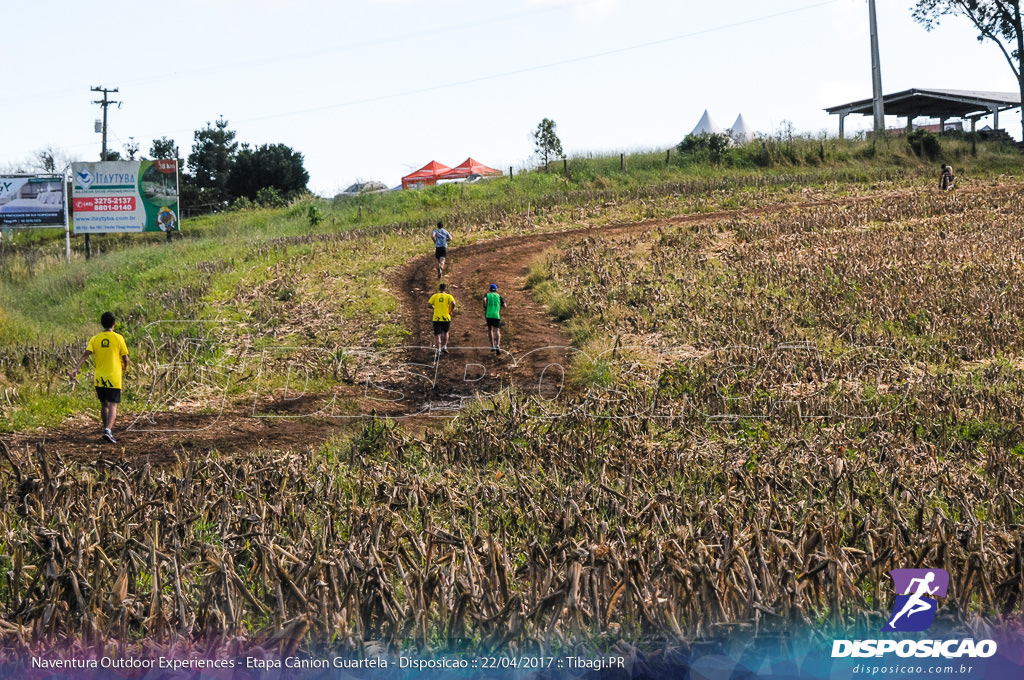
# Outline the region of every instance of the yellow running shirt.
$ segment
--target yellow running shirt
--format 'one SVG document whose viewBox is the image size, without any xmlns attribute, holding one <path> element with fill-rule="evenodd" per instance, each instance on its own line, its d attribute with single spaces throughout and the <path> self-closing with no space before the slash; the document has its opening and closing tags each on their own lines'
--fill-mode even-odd
<svg viewBox="0 0 1024 680">
<path fill-rule="evenodd" d="M 129 355 L 123 336 L 112 331 L 105 331 L 90 339 L 87 349 L 94 354 L 96 367 L 94 381 L 95 387 L 104 387 L 118 389 L 122 389 L 122 364 L 121 357 Z"/>
<path fill-rule="evenodd" d="M 428 301 L 434 308 L 433 321 L 451 321 L 451 309 L 456 303 L 454 297 L 447 293 L 439 293 L 433 295 Z"/>
</svg>

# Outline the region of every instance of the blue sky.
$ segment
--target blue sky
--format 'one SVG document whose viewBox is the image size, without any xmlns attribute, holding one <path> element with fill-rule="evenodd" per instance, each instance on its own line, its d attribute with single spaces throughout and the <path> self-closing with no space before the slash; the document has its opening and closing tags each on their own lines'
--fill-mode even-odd
<svg viewBox="0 0 1024 680">
<path fill-rule="evenodd" d="M 172 137 L 187 157 L 196 130 L 223 115 L 242 143 L 283 143 L 304 154 L 312 191 L 330 196 L 357 180 L 380 180 L 394 187 L 402 176 L 434 159 L 453 166 L 469 156 L 505 171 L 533 164 L 530 134 L 543 117 L 554 119 L 566 153 L 613 152 L 672 147 L 695 126 L 705 108 L 725 128 L 741 113 L 758 132 L 776 132 L 784 119 L 803 132 L 837 132 L 837 121 L 822 108 L 871 96 L 867 0 L 721 0 L 711 3 L 682 0 L 361 0 L 181 0 L 159 3 L 119 0 L 91 3 L 57 1 L 43 4 L 23 2 L 5 10 L 0 62 L 6 67 L 0 111 L 0 168 L 7 168 L 47 146 L 80 160 L 98 160 L 101 139 L 92 129 L 101 112 L 90 86 L 118 87 L 121 108 L 110 108 L 108 147 L 120 151 L 132 137 L 146 154 L 154 138 Z M 915 87 L 1015 91 L 1015 81 L 1002 53 L 992 44 L 979 45 L 966 20 L 950 18 L 930 34 L 911 20 L 911 0 L 878 0 L 883 89 L 892 92 Z M 1006 111 L 999 123 L 1019 138 L 1020 116 Z M 870 117 L 849 117 L 847 131 L 871 127 Z"/>
</svg>

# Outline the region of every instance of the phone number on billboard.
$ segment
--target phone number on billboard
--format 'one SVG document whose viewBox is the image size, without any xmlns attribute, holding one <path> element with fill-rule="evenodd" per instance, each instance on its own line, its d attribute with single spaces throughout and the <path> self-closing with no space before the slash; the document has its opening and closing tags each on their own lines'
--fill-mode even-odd
<svg viewBox="0 0 1024 680">
<path fill-rule="evenodd" d="M 115 196 L 111 197 L 75 198 L 73 202 L 73 208 L 75 212 L 100 212 L 123 211 L 134 211 L 136 207 L 136 198 L 131 196 Z"/>
</svg>

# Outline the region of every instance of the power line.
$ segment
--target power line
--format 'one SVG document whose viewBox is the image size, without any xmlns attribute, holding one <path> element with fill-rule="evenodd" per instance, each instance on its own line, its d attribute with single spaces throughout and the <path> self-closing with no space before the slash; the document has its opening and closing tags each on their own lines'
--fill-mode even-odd
<svg viewBox="0 0 1024 680">
<path fill-rule="evenodd" d="M 267 65 L 279 65 L 284 62 L 319 57 L 409 40 L 469 29 L 546 14 L 596 2 L 600 0 L 578 0 L 578 1 L 549 6 L 542 9 L 438 28 L 411 32 L 329 48 L 283 56 L 268 57 L 264 59 L 179 73 L 136 80 L 132 84 L 143 84 L 182 77 L 246 69 Z"/>
<path fill-rule="evenodd" d="M 132 85 L 142 85 L 212 74 L 224 73 L 269 65 L 279 65 L 285 62 L 301 60 L 406 41 L 413 39 L 427 37 L 542 15 L 595 3 L 602 0 L 578 0 L 548 6 L 541 9 L 429 29 L 399 34 L 317 50 L 290 54 L 269 56 L 261 59 L 233 63 L 125 80 L 121 84 Z M 23 107 L 27 103 L 65 98 L 77 96 L 76 91 L 70 89 L 36 96 L 21 96 L 16 101 L 4 102 L 0 106 L 6 105 Z"/>
<path fill-rule="evenodd" d="M 739 21 L 724 25 L 700 30 L 647 42 L 534 66 L 463 80 L 370 97 L 333 104 L 252 118 L 236 121 L 236 124 L 255 122 L 306 114 L 364 104 L 463 86 L 578 63 L 609 56 L 648 48 L 712 33 L 719 32 L 763 21 L 777 18 L 837 3 L 844 0 L 826 0 L 814 4 Z"/>
<path fill-rule="evenodd" d="M 655 40 L 556 61 L 468 79 L 368 97 L 320 106 L 237 120 L 234 124 L 242 124 L 290 117 L 360 105 L 448 89 L 550 69 L 640 50 L 714 33 L 726 31 L 744 26 L 812 10 L 845 1 L 841 0 L 825 0 L 816 3 L 689 32 Z M 153 138 L 191 132 L 185 128 L 149 135 Z M 584 2 L 556 6 L 562 8 L 580 5 Z M 406 34 L 407 38 L 418 34 Z M 395 40 L 402 38 L 396 35 Z M 392 40 L 386 37 L 383 41 Z M 523 14 L 514 17 L 529 15 Z"/>
</svg>

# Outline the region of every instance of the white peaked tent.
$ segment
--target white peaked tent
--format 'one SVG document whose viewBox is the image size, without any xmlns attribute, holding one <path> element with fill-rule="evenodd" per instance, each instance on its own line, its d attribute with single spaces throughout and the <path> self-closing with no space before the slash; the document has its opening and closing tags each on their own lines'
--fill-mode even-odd
<svg viewBox="0 0 1024 680">
<path fill-rule="evenodd" d="M 747 124 L 741 112 L 731 128 L 731 135 L 733 140 L 738 143 L 748 142 L 754 139 L 754 130 Z"/>
<path fill-rule="evenodd" d="M 704 134 L 724 134 L 724 130 L 713 120 L 706 109 L 697 125 L 690 134 L 696 136 Z"/>
</svg>

